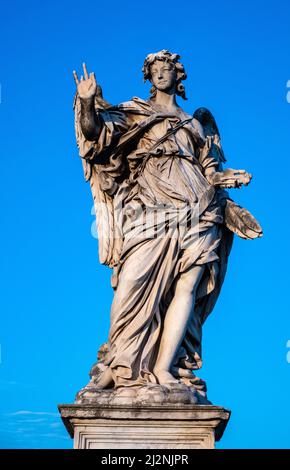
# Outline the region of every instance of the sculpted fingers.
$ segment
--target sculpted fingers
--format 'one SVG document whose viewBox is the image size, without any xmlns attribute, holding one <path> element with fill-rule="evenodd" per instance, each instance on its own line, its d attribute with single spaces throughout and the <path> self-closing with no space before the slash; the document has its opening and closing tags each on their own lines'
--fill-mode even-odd
<svg viewBox="0 0 290 470">
<path fill-rule="evenodd" d="M 77 87 L 79 83 L 79 82 L 77 74 L 75 70 L 73 71 L 73 75 L 76 85 Z"/>
<path fill-rule="evenodd" d="M 90 76 L 88 73 L 87 68 L 85 63 L 83 63 L 83 74 L 79 79 L 75 71 L 73 73 L 77 87 L 78 94 L 81 99 L 93 99 L 96 94 L 97 86 L 95 78 L 94 73 L 90 73 Z"/>
<path fill-rule="evenodd" d="M 96 84 L 97 84 L 95 74 L 94 72 L 91 72 L 89 77 L 90 77 L 91 80 Z"/>
<path fill-rule="evenodd" d="M 84 76 L 86 80 L 90 77 L 89 76 L 87 70 L 86 65 L 87 64 L 83 63 L 83 66 Z"/>
</svg>

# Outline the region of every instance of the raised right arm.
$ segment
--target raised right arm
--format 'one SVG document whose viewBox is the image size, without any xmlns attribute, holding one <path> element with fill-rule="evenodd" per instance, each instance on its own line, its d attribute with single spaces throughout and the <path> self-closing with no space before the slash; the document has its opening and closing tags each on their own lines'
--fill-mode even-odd
<svg viewBox="0 0 290 470">
<path fill-rule="evenodd" d="M 94 98 L 84 99 L 80 97 L 81 108 L 81 112 L 80 123 L 82 131 L 85 137 L 89 141 L 96 141 L 99 136 L 101 128 L 101 123 L 99 119 L 95 110 Z"/>
<path fill-rule="evenodd" d="M 95 141 L 98 139 L 101 129 L 101 123 L 99 119 L 95 110 L 95 96 L 97 92 L 97 85 L 94 73 L 88 74 L 85 63 L 83 65 L 84 75 L 79 80 L 76 71 L 73 72 L 74 77 L 77 87 L 77 91 L 80 99 L 81 107 L 80 125 L 85 138 L 89 141 Z"/>
</svg>

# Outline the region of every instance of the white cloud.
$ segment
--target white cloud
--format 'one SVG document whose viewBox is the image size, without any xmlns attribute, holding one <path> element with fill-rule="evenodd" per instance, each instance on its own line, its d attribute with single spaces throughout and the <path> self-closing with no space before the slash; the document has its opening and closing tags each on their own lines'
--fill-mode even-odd
<svg viewBox="0 0 290 470">
<path fill-rule="evenodd" d="M 54 413 L 42 411 L 36 411 L 24 410 L 20 410 L 12 413 L 8 413 L 8 416 L 12 416 L 27 415 L 46 416 L 60 417 L 58 413 Z"/>
<path fill-rule="evenodd" d="M 6 387 L 15 386 L 25 388 L 32 388 L 37 386 L 33 384 L 24 383 L 13 380 L 0 380 L 0 386 L 6 388 Z"/>
<path fill-rule="evenodd" d="M 61 428 L 63 427 L 63 423 L 59 422 L 52 422 L 54 423 L 50 423 L 49 426 L 49 427 L 54 428 Z"/>
</svg>

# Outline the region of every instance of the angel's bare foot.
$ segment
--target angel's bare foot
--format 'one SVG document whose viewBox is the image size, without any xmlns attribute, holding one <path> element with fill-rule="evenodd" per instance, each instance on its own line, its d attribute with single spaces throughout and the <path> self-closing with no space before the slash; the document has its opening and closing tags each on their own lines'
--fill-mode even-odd
<svg viewBox="0 0 290 470">
<path fill-rule="evenodd" d="M 155 370 L 154 368 L 154 373 L 160 385 L 167 385 L 176 383 L 180 383 L 175 379 L 171 373 L 166 370 Z"/>
<path fill-rule="evenodd" d="M 172 367 L 171 370 L 174 376 L 177 377 L 188 378 L 190 379 L 194 377 L 191 369 L 186 369 L 178 367 Z"/>
</svg>

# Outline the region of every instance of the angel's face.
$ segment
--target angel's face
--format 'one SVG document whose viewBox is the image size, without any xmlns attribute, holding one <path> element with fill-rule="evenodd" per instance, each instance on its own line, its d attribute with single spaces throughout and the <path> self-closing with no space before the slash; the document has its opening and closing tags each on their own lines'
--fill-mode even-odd
<svg viewBox="0 0 290 470">
<path fill-rule="evenodd" d="M 151 82 L 155 87 L 158 90 L 165 92 L 170 92 L 175 91 L 176 81 L 176 73 L 172 65 L 169 63 L 158 60 L 156 60 L 152 65 L 150 70 L 151 74 Z"/>
</svg>

